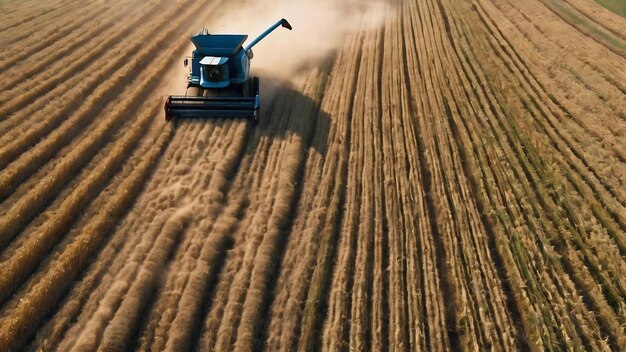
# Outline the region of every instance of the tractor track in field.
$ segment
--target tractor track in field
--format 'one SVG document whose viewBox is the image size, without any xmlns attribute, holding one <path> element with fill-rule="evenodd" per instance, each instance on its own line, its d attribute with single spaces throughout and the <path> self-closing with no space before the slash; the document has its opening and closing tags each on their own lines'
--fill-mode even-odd
<svg viewBox="0 0 626 352">
<path fill-rule="evenodd" d="M 273 87 L 273 98 L 263 102 L 259 126 L 235 119 L 162 121 L 162 93 L 177 85 L 169 80 L 190 44 L 183 37 L 228 16 L 227 2 L 219 0 L 78 2 L 69 1 L 0 3 L 0 43 L 5 49 L 0 55 L 0 301 L 0 350 L 108 351 L 113 350 L 169 351 L 406 350 L 624 350 L 626 287 L 626 113 L 625 58 L 619 55 L 626 21 L 589 0 L 529 0 L 378 0 L 361 4 L 348 31 L 330 54 L 298 71 L 299 77 Z M 296 20 L 292 34 L 302 41 Z"/>
</svg>

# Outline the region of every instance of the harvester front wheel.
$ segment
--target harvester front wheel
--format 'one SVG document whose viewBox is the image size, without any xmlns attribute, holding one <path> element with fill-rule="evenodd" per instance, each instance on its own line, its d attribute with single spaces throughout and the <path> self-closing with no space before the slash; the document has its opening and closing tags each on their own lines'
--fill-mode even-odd
<svg viewBox="0 0 626 352">
<path fill-rule="evenodd" d="M 252 86 L 252 90 L 253 96 L 259 94 L 259 86 L 260 82 L 259 77 L 255 77 L 257 76 L 253 77 Z"/>
<path fill-rule="evenodd" d="M 252 82 L 251 96 L 255 97 L 259 95 L 259 91 L 260 83 L 259 77 L 254 76 L 256 77 L 253 77 Z M 253 122 L 254 125 L 258 125 L 259 121 L 260 107 L 257 107 L 255 116 Z"/>
</svg>

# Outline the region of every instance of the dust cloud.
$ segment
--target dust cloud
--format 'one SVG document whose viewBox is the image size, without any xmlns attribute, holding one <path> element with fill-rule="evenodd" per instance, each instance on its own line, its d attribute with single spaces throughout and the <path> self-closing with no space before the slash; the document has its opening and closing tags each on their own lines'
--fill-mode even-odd
<svg viewBox="0 0 626 352">
<path fill-rule="evenodd" d="M 222 9 L 216 20 L 206 25 L 210 33 L 235 33 L 248 34 L 248 43 L 282 17 L 287 19 L 293 27 L 292 31 L 282 28 L 276 30 L 253 48 L 254 57 L 251 63 L 252 73 L 263 72 L 262 76 L 271 76 L 281 80 L 296 81 L 312 66 L 317 65 L 342 46 L 347 35 L 355 31 L 371 28 L 378 28 L 391 13 L 391 8 L 380 0 L 349 0 L 345 1 L 327 0 L 304 0 L 300 1 L 278 0 L 270 3 L 251 1 L 244 3 L 233 3 Z"/>
</svg>

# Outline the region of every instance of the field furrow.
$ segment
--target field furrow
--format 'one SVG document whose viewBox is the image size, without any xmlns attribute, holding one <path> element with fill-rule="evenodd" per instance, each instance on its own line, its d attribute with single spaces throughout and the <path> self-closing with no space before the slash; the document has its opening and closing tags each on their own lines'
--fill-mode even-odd
<svg viewBox="0 0 626 352">
<path fill-rule="evenodd" d="M 45 3 L 39 2 L 34 2 L 31 4 L 22 3 L 18 8 L 4 12 L 6 14 L 5 19 L 0 30 L 2 35 L 3 44 L 10 44 L 16 41 L 30 36 L 37 32 L 40 27 L 34 25 L 55 25 L 55 21 L 60 17 L 67 13 L 68 7 L 76 9 L 77 5 L 66 1 L 50 1 Z M 14 33 L 18 33 L 21 35 L 16 37 Z M 5 4 L 0 6 L 9 6 Z"/>
<path fill-rule="evenodd" d="M 62 19 L 52 18 L 48 26 L 49 30 L 45 32 L 41 31 L 35 32 L 31 35 L 32 41 L 24 40 L 18 35 L 12 37 L 13 40 L 6 44 L 6 48 L 12 56 L 5 56 L 0 62 L 0 69 L 4 70 L 14 66 L 19 66 L 30 63 L 31 59 L 38 53 L 52 47 L 57 50 L 60 48 L 54 48 L 55 44 L 59 42 L 63 42 L 66 38 L 71 39 L 72 35 L 79 32 L 81 26 L 88 24 L 90 20 L 99 11 L 106 13 L 110 8 L 110 4 L 104 4 L 104 6 L 87 6 L 87 11 L 80 7 L 75 7 L 69 10 L 61 10 L 55 15 Z M 8 30 L 9 35 L 22 32 L 19 29 Z M 72 15 L 81 15 L 77 19 Z M 3 90 L 6 86 L 2 85 Z M 45 26 L 46 22 L 41 25 Z"/>
<path fill-rule="evenodd" d="M 98 27 L 93 28 L 93 32 L 81 33 L 78 38 L 67 38 L 69 43 L 61 43 L 65 50 L 79 49 L 76 56 L 68 55 L 58 51 L 58 57 L 45 53 L 40 57 L 36 58 L 35 63 L 30 63 L 25 67 L 17 66 L 15 72 L 7 72 L 6 80 L 0 83 L 3 86 L 8 88 L 3 92 L 3 108 L 0 112 L 1 116 L 8 116 L 27 107 L 40 97 L 45 97 L 44 93 L 53 90 L 59 83 L 68 81 L 72 74 L 77 74 L 87 69 L 95 69 L 97 61 L 93 58 L 100 59 L 103 54 L 114 49 L 113 45 L 129 33 L 139 24 L 145 24 L 145 20 L 149 18 L 150 12 L 146 9 L 133 17 L 130 13 L 126 13 L 129 26 L 114 27 L 115 21 L 104 22 Z M 33 87 L 31 82 L 27 82 L 27 77 L 37 76 L 39 83 Z M 101 41 L 92 39 L 94 33 L 98 33 L 102 36 L 106 36 L 107 40 Z M 4 130 L 15 126 L 5 121 L 2 125 Z M 37 73 L 44 69 L 48 67 L 50 75 Z M 92 55 L 80 55 L 81 51 L 90 52 Z M 12 120 L 19 120 L 17 116 Z M 111 29 L 110 33 L 104 30 Z M 149 10 L 155 11 L 155 7 Z"/>
<path fill-rule="evenodd" d="M 41 207 L 54 196 L 56 190 L 66 181 L 66 177 L 70 176 L 80 168 L 106 140 L 120 123 L 124 122 L 124 118 L 129 111 L 138 104 L 136 100 L 139 92 L 147 89 L 155 83 L 148 76 L 133 86 L 130 91 L 125 94 L 128 98 L 116 103 L 115 109 L 91 131 L 92 132 L 74 147 L 74 153 L 57 164 L 54 172 L 46 176 L 44 180 L 38 184 L 39 189 L 35 188 L 12 206 L 10 210 L 2 219 L 21 219 L 18 221 L 0 220 L 0 231 L 2 235 L 0 239 L 0 245 L 5 246 L 8 242 L 37 211 Z M 66 142 L 69 134 L 73 133 L 77 126 L 72 124 L 52 133 L 50 137 L 25 154 L 2 173 L 0 184 L 8 186 L 13 185 L 27 177 L 40 163 L 46 161 L 50 156 L 50 152 L 55 150 L 59 144 Z M 160 62 L 154 63 L 155 68 L 166 64 L 171 60 L 169 56 L 162 56 Z M 10 187 L 3 187 L 1 195 L 5 195 L 12 191 Z M 181 49 L 175 47 L 168 52 L 173 53 Z"/>
<path fill-rule="evenodd" d="M 91 72 L 88 79 L 69 81 L 57 86 L 51 92 L 52 96 L 45 95 L 49 98 L 55 98 L 54 94 L 63 94 L 63 99 L 53 99 L 54 104 L 48 104 L 23 110 L 13 115 L 18 124 L 24 121 L 23 125 L 15 127 L 1 139 L 6 144 L 0 151 L 0 165 L 4 166 L 13 161 L 27 148 L 34 144 L 41 145 L 40 141 L 45 136 L 50 135 L 46 140 L 50 142 L 56 140 L 51 136 L 63 136 L 67 139 L 64 134 L 90 122 L 96 112 L 110 103 L 112 98 L 117 98 L 119 89 L 133 89 L 127 84 L 135 80 L 134 74 L 141 72 L 160 49 L 159 44 L 169 40 L 175 32 L 175 26 L 171 26 L 169 31 L 162 32 L 147 45 L 140 39 L 133 40 L 132 44 L 126 43 L 128 49 L 121 55 L 114 51 L 110 51 L 109 55 L 118 60 L 105 60 L 105 64 L 100 66 L 98 70 Z M 157 28 L 143 27 L 142 32 L 147 33 L 170 24 L 167 20 L 158 19 L 155 24 Z M 68 89 L 72 89 L 73 94 L 64 94 Z M 106 78 L 111 78 L 104 85 L 102 81 Z M 144 81 L 149 81 L 149 77 L 140 77 Z M 54 152 L 55 148 L 47 148 L 50 152 Z M 184 7 L 184 3 L 180 3 L 180 8 Z M 177 12 L 175 7 L 171 13 Z"/>
</svg>

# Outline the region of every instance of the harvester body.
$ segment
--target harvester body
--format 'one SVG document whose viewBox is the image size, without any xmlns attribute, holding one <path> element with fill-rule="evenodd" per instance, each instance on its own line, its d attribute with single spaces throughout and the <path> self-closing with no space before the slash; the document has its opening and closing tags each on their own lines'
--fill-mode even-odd
<svg viewBox="0 0 626 352">
<path fill-rule="evenodd" d="M 258 112 L 260 104 L 259 93 L 259 77 L 250 78 L 250 61 L 253 57 L 252 47 L 274 30 L 280 26 L 291 30 L 291 26 L 285 19 L 281 19 L 252 41 L 244 49 L 243 45 L 249 36 L 238 34 L 209 34 L 206 30 L 190 38 L 195 47 L 191 57 L 185 59 L 185 66 L 190 65 L 190 71 L 187 80 L 188 88 L 195 87 L 202 91 L 202 96 L 169 96 L 165 105 L 166 121 L 173 117 L 243 117 L 251 119 L 254 123 L 258 123 Z"/>
<path fill-rule="evenodd" d="M 192 53 L 191 62 L 191 71 L 188 77 L 188 84 L 192 86 L 197 86 L 208 89 L 216 89 L 225 88 L 234 84 L 242 85 L 249 79 L 250 57 L 245 51 L 242 46 L 248 36 L 246 35 L 228 34 L 199 34 L 192 37 L 191 40 L 196 48 Z"/>
</svg>

